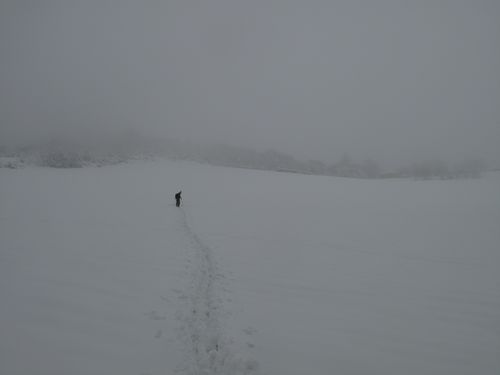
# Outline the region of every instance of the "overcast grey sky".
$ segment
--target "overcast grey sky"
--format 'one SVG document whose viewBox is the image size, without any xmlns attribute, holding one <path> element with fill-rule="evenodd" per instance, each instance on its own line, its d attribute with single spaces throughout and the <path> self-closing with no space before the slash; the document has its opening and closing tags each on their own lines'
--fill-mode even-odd
<svg viewBox="0 0 500 375">
<path fill-rule="evenodd" d="M 500 161 L 500 1 L 496 0 L 170 0 L 137 1 L 126 0 L 1 0 L 0 5 L 0 136 L 5 140 L 17 135 L 36 137 L 67 129 L 137 129 L 143 132 L 187 139 L 216 141 L 259 148 L 274 148 L 300 157 L 333 161 L 346 151 L 354 157 L 393 158 L 479 156 Z"/>
</svg>

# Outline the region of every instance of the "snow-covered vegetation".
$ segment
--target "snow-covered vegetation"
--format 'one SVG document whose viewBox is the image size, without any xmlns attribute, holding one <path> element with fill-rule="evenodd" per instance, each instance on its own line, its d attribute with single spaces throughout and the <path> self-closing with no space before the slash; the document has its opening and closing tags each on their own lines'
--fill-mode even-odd
<svg viewBox="0 0 500 375">
<path fill-rule="evenodd" d="M 58 169 L 33 167 L 0 169 L 0 373 L 31 375 L 128 375 L 201 375 L 299 375 L 308 374 L 425 375 L 498 374 L 500 370 L 499 348 L 500 280 L 499 266 L 500 174 L 491 172 L 482 178 L 453 181 L 417 181 L 401 179 L 361 180 L 209 166 L 191 162 L 158 160 L 153 162 L 138 161 L 100 168 Z M 174 193 L 183 189 L 183 203 L 179 209 L 174 206 Z"/>
<path fill-rule="evenodd" d="M 58 138 L 14 148 L 0 147 L 0 157 L 9 157 L 10 163 L 0 162 L 0 167 L 16 168 L 29 164 L 40 166 L 59 168 L 77 168 L 87 166 L 101 166 L 125 162 L 130 160 L 149 159 L 159 157 L 174 160 L 188 160 L 211 164 L 212 165 L 298 173 L 372 179 L 379 178 L 409 177 L 419 179 L 436 179 L 477 178 L 488 168 L 482 160 L 470 158 L 458 162 L 448 163 L 437 159 L 420 161 L 396 168 L 389 168 L 371 159 L 357 161 L 346 154 L 338 161 L 331 164 L 316 160 L 308 161 L 300 161 L 286 153 L 270 150 L 262 152 L 246 148 L 219 144 L 202 144 L 165 138 L 154 138 L 142 136 L 136 132 L 126 132 L 105 137 L 80 139 L 70 138 Z"/>
</svg>

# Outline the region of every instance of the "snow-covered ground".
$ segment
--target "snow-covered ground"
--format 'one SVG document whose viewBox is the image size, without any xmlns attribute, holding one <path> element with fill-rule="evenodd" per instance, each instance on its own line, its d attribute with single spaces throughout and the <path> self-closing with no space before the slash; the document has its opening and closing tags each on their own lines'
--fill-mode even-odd
<svg viewBox="0 0 500 375">
<path fill-rule="evenodd" d="M 214 167 L 185 162 L 156 161 L 104 167 L 68 170 L 42 168 L 0 169 L 0 375 L 66 375 L 263 374 L 272 375 L 337 374 L 397 375 L 450 374 L 500 374 L 500 174 L 491 174 L 482 179 L 446 181 L 360 180 Z M 173 194 L 182 188 L 183 207 L 175 208 Z"/>
</svg>

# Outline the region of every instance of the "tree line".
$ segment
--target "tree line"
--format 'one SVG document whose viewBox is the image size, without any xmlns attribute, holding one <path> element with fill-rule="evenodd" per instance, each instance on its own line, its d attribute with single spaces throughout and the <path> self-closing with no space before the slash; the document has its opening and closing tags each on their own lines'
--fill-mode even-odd
<svg viewBox="0 0 500 375">
<path fill-rule="evenodd" d="M 337 161 L 330 164 L 317 160 L 301 161 L 285 153 L 271 150 L 265 151 L 258 151 L 248 148 L 225 145 L 211 145 L 168 139 L 148 138 L 133 132 L 83 141 L 64 138 L 53 138 L 48 141 L 14 147 L 0 146 L 0 166 L 14 168 L 28 164 L 57 168 L 77 168 L 89 166 L 101 166 L 120 163 L 135 159 L 166 158 L 176 160 L 188 160 L 215 165 L 308 174 L 370 179 L 381 178 L 449 179 L 460 178 L 478 178 L 486 168 L 485 163 L 478 159 L 468 159 L 452 164 L 436 159 L 416 162 L 399 168 L 389 170 L 373 160 L 355 161 L 346 153 Z"/>
</svg>

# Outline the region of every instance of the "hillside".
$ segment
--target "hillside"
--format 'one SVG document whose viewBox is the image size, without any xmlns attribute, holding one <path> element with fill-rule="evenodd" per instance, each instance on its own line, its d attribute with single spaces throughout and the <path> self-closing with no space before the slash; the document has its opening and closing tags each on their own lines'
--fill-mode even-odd
<svg viewBox="0 0 500 375">
<path fill-rule="evenodd" d="M 58 169 L 30 167 L 0 170 L 0 374 L 72 375 L 257 374 L 280 375 L 327 374 L 407 375 L 440 374 L 496 374 L 500 372 L 499 348 L 500 282 L 499 269 L 500 175 L 494 172 L 481 179 L 434 181 L 388 180 L 362 180 L 209 166 L 183 161 L 133 162 L 100 168 Z M 173 194 L 183 190 L 183 206 L 175 208 Z"/>
</svg>

